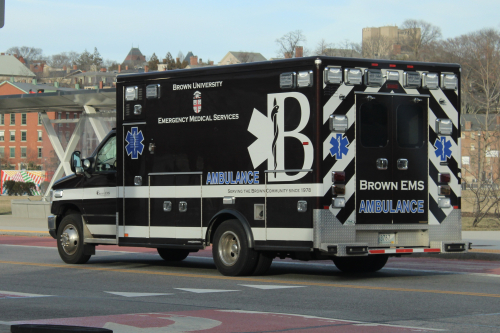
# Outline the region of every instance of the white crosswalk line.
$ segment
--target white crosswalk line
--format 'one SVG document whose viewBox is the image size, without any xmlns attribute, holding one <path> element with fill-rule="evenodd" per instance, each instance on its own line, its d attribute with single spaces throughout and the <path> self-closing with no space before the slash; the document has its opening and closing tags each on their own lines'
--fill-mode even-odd
<svg viewBox="0 0 500 333">
<path fill-rule="evenodd" d="M 296 288 L 307 287 L 305 286 L 290 286 L 272 285 L 246 285 L 240 284 L 240 286 L 248 287 L 253 288 L 265 290 L 279 289 Z"/>
<path fill-rule="evenodd" d="M 138 297 L 157 296 L 172 295 L 174 294 L 168 293 L 149 293 L 129 292 L 115 292 L 105 291 L 103 292 L 119 296 L 128 297 Z"/>
<path fill-rule="evenodd" d="M 181 290 L 189 292 L 198 293 L 211 293 L 224 292 L 228 292 L 241 291 L 239 290 L 227 290 L 209 289 L 201 289 L 183 288 L 175 288 L 173 289 Z"/>
</svg>

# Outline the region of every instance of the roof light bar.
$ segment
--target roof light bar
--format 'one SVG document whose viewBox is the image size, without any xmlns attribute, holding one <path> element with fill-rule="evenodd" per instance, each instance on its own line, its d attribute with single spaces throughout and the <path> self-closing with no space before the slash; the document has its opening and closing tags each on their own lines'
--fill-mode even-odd
<svg viewBox="0 0 500 333">
<path fill-rule="evenodd" d="M 383 80 L 382 71 L 379 69 L 367 69 L 366 68 L 364 77 L 365 85 L 368 86 L 379 87 L 383 85 Z"/>
<path fill-rule="evenodd" d="M 422 76 L 422 87 L 426 89 L 433 90 L 438 89 L 439 87 L 439 77 L 437 73 L 423 73 Z"/>
<path fill-rule="evenodd" d="M 306 87 L 311 87 L 313 84 L 313 72 L 312 70 L 310 71 L 302 71 L 298 73 L 297 80 L 297 85 L 299 88 Z"/>
<path fill-rule="evenodd" d="M 387 70 L 386 74 L 387 80 L 388 81 L 399 81 L 399 72 L 397 71 Z"/>
<path fill-rule="evenodd" d="M 125 100 L 128 101 L 133 101 L 138 100 L 138 86 L 133 86 L 131 87 L 127 87 L 125 90 Z"/>
<path fill-rule="evenodd" d="M 441 87 L 442 89 L 451 90 L 457 90 L 458 88 L 458 79 L 456 75 L 451 73 L 442 73 L 441 76 Z"/>
<path fill-rule="evenodd" d="M 340 67 L 333 67 L 329 66 L 325 68 L 324 73 L 324 82 L 327 84 L 341 84 L 342 82 L 342 68 Z"/>
<path fill-rule="evenodd" d="M 362 73 L 361 69 L 355 68 L 347 68 L 345 69 L 344 70 L 344 81 L 346 85 L 358 85 L 362 84 Z"/>
<path fill-rule="evenodd" d="M 288 89 L 295 88 L 296 77 L 296 73 L 294 72 L 290 72 L 288 73 L 284 73 L 280 74 L 280 88 L 284 89 Z"/>
<path fill-rule="evenodd" d="M 406 70 L 403 74 L 403 86 L 406 88 L 419 88 L 421 85 L 421 78 L 420 73 L 416 72 L 406 72 Z"/>
</svg>

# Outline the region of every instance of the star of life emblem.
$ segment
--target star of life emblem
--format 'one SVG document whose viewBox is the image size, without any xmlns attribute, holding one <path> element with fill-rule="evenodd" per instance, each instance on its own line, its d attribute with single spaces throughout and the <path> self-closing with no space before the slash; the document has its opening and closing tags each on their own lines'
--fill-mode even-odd
<svg viewBox="0 0 500 333">
<path fill-rule="evenodd" d="M 144 148 L 144 144 L 141 142 L 144 141 L 144 137 L 142 131 L 138 131 L 138 127 L 132 127 L 130 132 L 128 130 L 125 140 L 128 143 L 125 147 L 127 154 L 127 155 L 131 156 L 132 159 L 138 159 L 138 155 L 141 154 L 141 156 Z"/>
<path fill-rule="evenodd" d="M 452 152 L 451 148 L 452 144 L 451 141 L 445 139 L 447 138 L 443 136 L 441 138 L 437 138 L 434 144 L 435 149 L 436 147 L 435 153 L 436 157 L 439 157 L 441 162 L 443 162 L 447 160 L 447 158 L 451 158 L 452 154 Z"/>
<path fill-rule="evenodd" d="M 330 141 L 332 148 L 330 148 L 330 152 L 332 157 L 335 156 L 337 160 L 342 159 L 342 155 L 346 155 L 347 154 L 349 150 L 347 147 L 349 145 L 349 141 L 347 137 L 343 137 L 343 135 L 341 134 L 337 134 L 336 137 L 332 137 Z"/>
<path fill-rule="evenodd" d="M 193 96 L 193 109 L 195 113 L 200 113 L 201 111 L 201 102 L 202 104 L 201 97 L 201 92 L 197 91 L 196 91 Z"/>
</svg>

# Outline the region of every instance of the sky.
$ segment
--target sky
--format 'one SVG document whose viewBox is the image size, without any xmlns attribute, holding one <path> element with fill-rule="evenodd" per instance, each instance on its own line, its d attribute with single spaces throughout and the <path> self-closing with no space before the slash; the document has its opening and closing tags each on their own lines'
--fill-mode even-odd
<svg viewBox="0 0 500 333">
<path fill-rule="evenodd" d="M 179 51 L 185 55 L 190 51 L 204 61 L 213 60 L 216 64 L 230 51 L 260 52 L 267 59 L 278 56 L 276 39 L 291 31 L 301 30 L 306 39 L 302 44 L 306 50 L 314 51 L 322 38 L 328 43 L 361 42 L 362 28 L 401 24 L 406 19 L 424 20 L 441 28 L 443 39 L 451 38 L 486 28 L 500 29 L 500 0 L 420 0 L 416 1 L 396 0 L 318 0 L 314 1 L 294 0 L 255 0 L 249 1 L 233 0 L 143 1 L 119 0 L 5 0 L 5 25 L 0 30 L 0 53 L 14 46 L 30 46 L 42 49 L 45 56 L 72 51 L 82 53 L 85 49 L 92 53 L 95 46 L 103 58 L 121 63 L 132 47 L 138 47 L 145 56 L 150 57 L 154 52 L 161 60 L 169 51 L 175 59 Z"/>
</svg>

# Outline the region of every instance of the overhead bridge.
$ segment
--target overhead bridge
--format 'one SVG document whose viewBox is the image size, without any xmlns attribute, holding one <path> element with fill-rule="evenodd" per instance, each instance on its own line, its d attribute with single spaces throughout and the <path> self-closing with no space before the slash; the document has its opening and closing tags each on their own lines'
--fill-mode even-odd
<svg viewBox="0 0 500 333">
<path fill-rule="evenodd" d="M 12 95 L 0 96 L 0 114 L 21 113 L 40 113 L 43 125 L 54 150 L 60 162 L 46 190 L 44 197 L 47 197 L 52 186 L 55 181 L 63 177 L 64 174 L 71 175 L 70 162 L 71 154 L 75 149 L 81 137 L 84 125 L 88 121 L 94 133 L 98 143 L 105 137 L 109 130 L 105 124 L 111 117 L 116 124 L 116 89 L 97 89 L 95 90 L 61 91 L 50 93 Z M 67 144 L 65 150 L 52 124 L 60 124 L 62 123 L 76 123 L 75 128 Z M 82 112 L 82 116 L 78 119 L 57 119 L 53 120 L 49 119 L 47 112 Z"/>
</svg>

